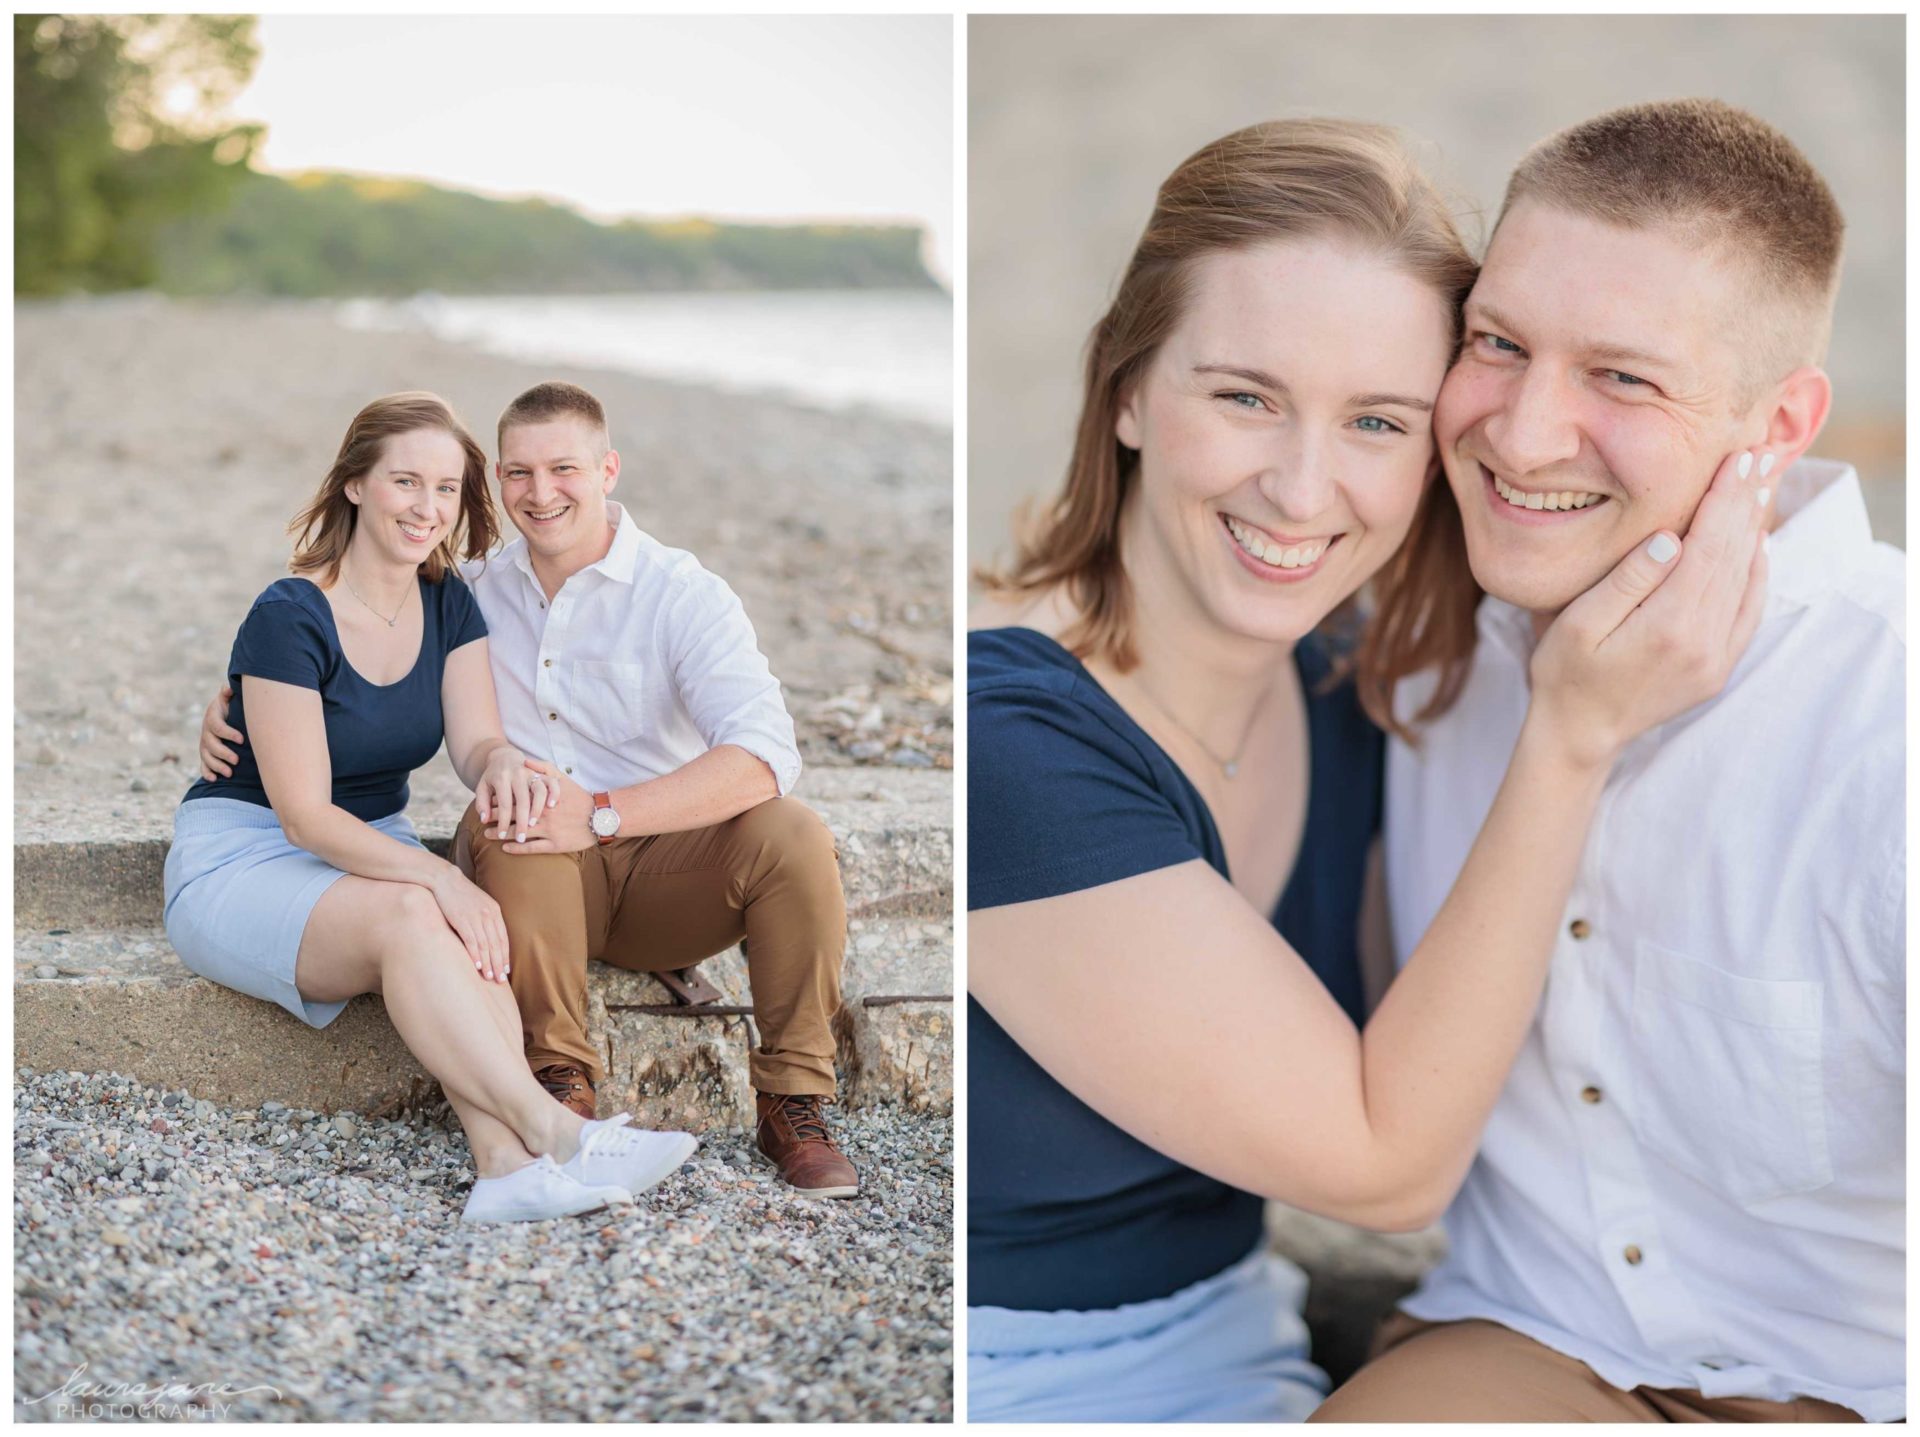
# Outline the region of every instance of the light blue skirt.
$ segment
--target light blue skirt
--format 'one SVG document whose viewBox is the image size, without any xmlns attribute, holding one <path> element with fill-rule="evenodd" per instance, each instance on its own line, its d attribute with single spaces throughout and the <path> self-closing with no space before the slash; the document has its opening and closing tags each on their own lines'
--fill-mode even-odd
<svg viewBox="0 0 1920 1437">
<path fill-rule="evenodd" d="M 164 866 L 164 921 L 169 941 L 188 969 L 219 984 L 280 1005 L 314 1028 L 325 1027 L 343 1011 L 346 1002 L 308 1002 L 295 988 L 296 961 L 307 921 L 322 895 L 346 873 L 290 843 L 272 809 L 240 800 L 210 797 L 183 802 L 176 811 L 173 842 Z M 415 830 L 403 812 L 372 822 L 371 826 L 394 839 L 421 847 Z"/>
<path fill-rule="evenodd" d="M 1308 1281 L 1301 1270 L 1276 1255 L 1258 1250 L 1234 1266 L 1164 1298 L 1106 1310 L 1033 1312 L 991 1307 L 968 1308 L 968 1420 L 972 1422 L 1157 1422 L 1302 1421 L 1325 1399 L 1329 1380 L 1307 1357 L 1308 1333 L 1301 1315 Z"/>
</svg>

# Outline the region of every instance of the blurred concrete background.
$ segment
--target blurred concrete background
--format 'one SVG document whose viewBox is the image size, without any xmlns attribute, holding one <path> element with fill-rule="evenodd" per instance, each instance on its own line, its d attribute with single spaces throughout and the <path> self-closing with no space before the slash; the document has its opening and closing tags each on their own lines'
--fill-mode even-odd
<svg viewBox="0 0 1920 1437">
<path fill-rule="evenodd" d="M 969 30 L 969 556 L 975 563 L 1008 555 L 1009 514 L 1022 498 L 1055 491 L 1063 475 L 1077 408 L 1080 347 L 1108 300 L 1166 172 L 1210 139 L 1263 118 L 1324 114 L 1394 123 L 1417 140 L 1430 173 L 1461 201 L 1469 243 L 1478 253 L 1500 196 L 1513 163 L 1539 137 L 1626 102 L 1706 94 L 1746 107 L 1780 128 L 1802 148 L 1832 186 L 1848 222 L 1847 258 L 1829 361 L 1837 402 L 1817 452 L 1854 462 L 1866 479 L 1876 536 L 1904 546 L 1904 51 L 1903 16 L 1735 16 L 1579 17 L 974 17 Z"/>
</svg>

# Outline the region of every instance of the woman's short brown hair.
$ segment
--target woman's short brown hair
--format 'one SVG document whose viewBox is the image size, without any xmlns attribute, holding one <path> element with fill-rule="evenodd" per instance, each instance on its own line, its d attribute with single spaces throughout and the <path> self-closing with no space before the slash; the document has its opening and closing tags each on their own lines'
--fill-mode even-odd
<svg viewBox="0 0 1920 1437">
<path fill-rule="evenodd" d="M 334 461 L 311 501 L 288 526 L 296 545 L 289 569 L 296 575 L 321 574 L 327 584 L 335 579 L 357 523 L 358 507 L 345 494 L 347 482 L 365 477 L 379 461 L 389 438 L 421 429 L 448 433 L 460 445 L 464 457 L 459 517 L 422 563 L 422 576 L 436 584 L 460 560 L 484 557 L 498 538 L 498 527 L 487 480 L 487 464 L 484 453 L 444 399 L 422 390 L 383 396 L 364 407 L 351 422 Z"/>
<path fill-rule="evenodd" d="M 1120 522 L 1139 460 L 1114 434 L 1119 408 L 1185 310 L 1193 262 L 1206 255 L 1274 241 L 1335 236 L 1351 240 L 1433 288 L 1451 315 L 1457 344 L 1460 308 L 1477 272 L 1445 202 L 1392 128 L 1327 118 L 1260 123 L 1217 139 L 1186 160 L 1167 178 L 1110 307 L 1092 331 L 1086 351 L 1083 401 L 1064 491 L 1022 538 L 1010 569 L 979 574 L 989 590 L 1032 594 L 1064 583 L 1081 616 L 1062 641 L 1079 656 L 1100 655 L 1125 672 L 1138 661 L 1131 640 L 1130 594 L 1120 555 Z"/>
</svg>

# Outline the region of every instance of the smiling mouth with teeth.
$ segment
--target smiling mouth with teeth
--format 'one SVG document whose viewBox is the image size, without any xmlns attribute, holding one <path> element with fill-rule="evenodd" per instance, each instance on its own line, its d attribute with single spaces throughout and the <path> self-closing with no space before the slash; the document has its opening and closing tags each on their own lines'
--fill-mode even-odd
<svg viewBox="0 0 1920 1437">
<path fill-rule="evenodd" d="M 557 507 L 550 511 L 525 511 L 529 518 L 537 522 L 545 522 L 559 517 L 566 512 L 570 506 L 563 505 Z"/>
<path fill-rule="evenodd" d="M 1607 496 L 1582 491 L 1563 491 L 1539 493 L 1529 493 L 1518 490 L 1487 469 L 1488 474 L 1497 493 L 1510 506 L 1521 509 L 1555 511 L 1583 509 L 1607 502 Z"/>
<path fill-rule="evenodd" d="M 1243 551 L 1271 567 L 1285 569 L 1304 568 L 1316 563 L 1337 536 L 1312 540 L 1290 546 L 1284 546 L 1228 515 L 1222 514 L 1222 519 L 1234 539 Z"/>
<path fill-rule="evenodd" d="M 418 540 L 424 540 L 433 532 L 431 527 L 424 529 L 414 527 L 402 521 L 396 521 L 404 534 L 411 539 Z"/>
</svg>

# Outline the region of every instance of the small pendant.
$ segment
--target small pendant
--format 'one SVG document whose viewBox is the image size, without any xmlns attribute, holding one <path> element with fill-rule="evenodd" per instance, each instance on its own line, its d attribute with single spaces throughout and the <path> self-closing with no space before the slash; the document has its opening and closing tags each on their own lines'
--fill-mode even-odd
<svg viewBox="0 0 1920 1437">
<path fill-rule="evenodd" d="M 1239 765 L 1238 759 L 1223 764 L 1223 770 L 1226 778 L 1231 779 L 1236 776 Z"/>
</svg>

